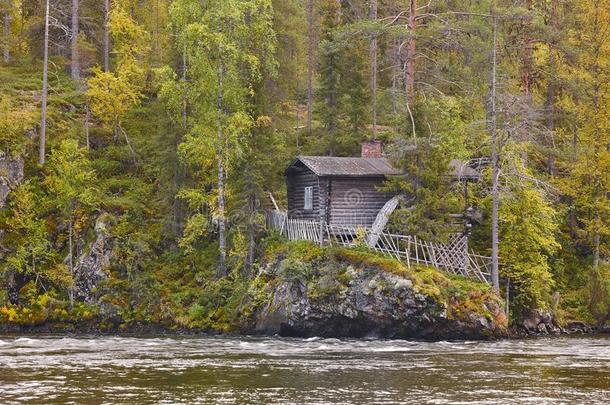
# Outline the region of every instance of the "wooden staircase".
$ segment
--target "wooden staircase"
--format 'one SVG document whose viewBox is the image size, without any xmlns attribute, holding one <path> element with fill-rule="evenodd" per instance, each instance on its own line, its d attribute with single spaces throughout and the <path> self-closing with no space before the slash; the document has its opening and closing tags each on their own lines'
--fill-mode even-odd
<svg viewBox="0 0 610 405">
<path fill-rule="evenodd" d="M 369 247 L 374 248 L 377 244 L 379 240 L 380 235 L 385 228 L 389 220 L 390 216 L 397 207 L 401 199 L 401 196 L 395 196 L 387 202 L 381 209 L 378 213 L 374 222 L 371 228 L 371 232 L 367 237 L 366 243 Z"/>
</svg>

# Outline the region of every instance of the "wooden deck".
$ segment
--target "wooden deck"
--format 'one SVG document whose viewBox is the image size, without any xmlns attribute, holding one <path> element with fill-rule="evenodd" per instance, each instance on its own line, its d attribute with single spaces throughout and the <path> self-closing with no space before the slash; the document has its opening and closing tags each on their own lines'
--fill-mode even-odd
<svg viewBox="0 0 610 405">
<path fill-rule="evenodd" d="M 446 272 L 459 275 L 482 282 L 490 283 L 491 258 L 479 255 L 468 249 L 467 238 L 462 235 L 454 235 L 447 244 L 432 243 L 422 240 L 414 236 L 393 234 L 362 228 L 342 227 L 309 220 L 289 219 L 285 213 L 276 210 L 268 213 L 267 218 L 267 226 L 272 229 L 278 230 L 280 234 L 290 240 L 307 240 L 315 243 L 353 247 L 363 244 L 374 250 L 405 263 L 409 268 L 413 265 L 427 265 Z"/>
</svg>

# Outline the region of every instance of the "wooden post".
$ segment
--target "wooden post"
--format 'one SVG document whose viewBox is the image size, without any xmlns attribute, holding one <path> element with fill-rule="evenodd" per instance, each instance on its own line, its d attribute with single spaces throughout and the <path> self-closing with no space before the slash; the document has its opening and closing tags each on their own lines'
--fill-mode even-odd
<svg viewBox="0 0 610 405">
<path fill-rule="evenodd" d="M 406 255 L 407 265 L 409 269 L 411 268 L 410 263 L 410 254 L 411 240 L 411 236 L 408 236 L 407 244 Z"/>
</svg>

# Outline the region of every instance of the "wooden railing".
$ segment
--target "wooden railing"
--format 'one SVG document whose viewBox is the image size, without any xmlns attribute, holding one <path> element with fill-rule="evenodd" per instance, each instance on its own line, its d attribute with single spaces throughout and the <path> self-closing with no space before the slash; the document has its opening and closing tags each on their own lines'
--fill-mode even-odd
<svg viewBox="0 0 610 405">
<path fill-rule="evenodd" d="M 421 265 L 427 265 L 452 274 L 456 274 L 482 282 L 490 283 L 491 258 L 479 255 L 468 249 L 467 238 L 462 235 L 455 235 L 445 244 L 428 242 L 414 236 L 394 234 L 383 232 L 375 232 L 370 229 L 336 226 L 308 220 L 289 219 L 285 213 L 274 210 L 267 215 L 267 226 L 277 230 L 289 240 L 308 240 L 316 243 L 354 247 L 361 244 L 379 252 L 403 262 L 410 268 L 412 264 Z"/>
</svg>

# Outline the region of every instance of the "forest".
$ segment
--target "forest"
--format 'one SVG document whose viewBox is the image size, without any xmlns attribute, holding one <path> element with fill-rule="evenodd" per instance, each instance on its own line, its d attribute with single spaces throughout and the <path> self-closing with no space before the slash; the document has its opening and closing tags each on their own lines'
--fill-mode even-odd
<svg viewBox="0 0 610 405">
<path fill-rule="evenodd" d="M 576 320 L 603 327 L 610 317 L 610 0 L 0 0 L 1 31 L 0 96 L 0 320 L 33 325 L 51 319 L 70 321 L 92 318 L 105 308 L 126 322 L 151 322 L 175 327 L 228 329 L 226 321 L 258 278 L 260 260 L 277 241 L 265 228 L 265 210 L 271 208 L 270 192 L 281 205 L 286 199 L 284 171 L 295 155 L 358 156 L 362 140 L 379 139 L 395 164 L 409 172 L 409 178 L 388 182 L 387 188 L 414 196 L 412 204 L 393 213 L 390 226 L 432 241 L 441 241 L 456 230 L 450 215 L 463 211 L 462 189 L 445 180 L 450 160 L 480 161 L 484 180 L 469 187 L 469 200 L 474 212 L 471 242 L 477 252 L 495 258 L 502 284 L 510 282 L 510 319 L 518 321 L 536 309 L 548 311 L 561 323 Z M 96 271 L 101 282 L 89 293 L 79 274 Z"/>
</svg>

